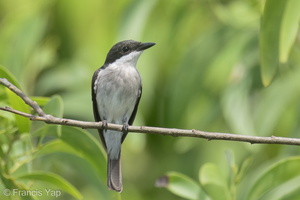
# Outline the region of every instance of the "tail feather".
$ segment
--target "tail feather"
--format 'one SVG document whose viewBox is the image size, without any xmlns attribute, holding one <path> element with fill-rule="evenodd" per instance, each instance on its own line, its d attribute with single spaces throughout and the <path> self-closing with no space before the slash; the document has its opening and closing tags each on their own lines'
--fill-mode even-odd
<svg viewBox="0 0 300 200">
<path fill-rule="evenodd" d="M 107 183 L 108 187 L 112 190 L 114 190 L 117 192 L 121 192 L 123 188 L 122 183 L 121 163 L 121 159 L 119 155 L 119 158 L 115 159 L 112 159 L 108 157 L 108 166 L 107 168 L 108 172 L 107 179 Z"/>
</svg>

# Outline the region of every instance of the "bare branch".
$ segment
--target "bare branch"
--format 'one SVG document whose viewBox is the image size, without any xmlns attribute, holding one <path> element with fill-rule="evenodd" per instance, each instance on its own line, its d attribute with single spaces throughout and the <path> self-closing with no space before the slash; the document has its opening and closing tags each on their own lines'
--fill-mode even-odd
<svg viewBox="0 0 300 200">
<path fill-rule="evenodd" d="M 129 132 L 154 134 L 167 135 L 178 137 L 192 137 L 201 138 L 209 140 L 227 140 L 234 141 L 245 142 L 253 144 L 259 143 L 260 144 L 275 144 L 296 145 L 300 145 L 300 139 L 296 138 L 289 138 L 272 136 L 270 137 L 262 137 L 246 135 L 240 135 L 227 133 L 209 132 L 202 131 L 193 129 L 191 130 L 180 129 L 170 128 L 150 127 L 146 126 L 129 126 Z M 102 122 L 88 122 L 62 118 L 58 118 L 50 115 L 45 114 L 43 110 L 39 107 L 37 103 L 33 101 L 28 97 L 20 90 L 12 84 L 5 79 L 0 78 L 0 84 L 1 84 L 7 87 L 17 95 L 23 99 L 25 103 L 35 110 L 38 116 L 18 111 L 8 107 L 0 107 L 0 111 L 1 110 L 13 113 L 30 119 L 34 121 L 43 121 L 49 124 L 57 124 L 78 127 L 86 129 L 102 129 Z M 107 129 L 121 131 L 122 129 L 122 125 L 108 123 Z"/>
<path fill-rule="evenodd" d="M 46 115 L 42 109 L 40 107 L 35 101 L 33 101 L 28 97 L 19 89 L 11 83 L 6 79 L 4 78 L 0 78 L 0 84 L 4 85 L 5 86 L 13 92 L 18 96 L 27 104 L 34 109 L 39 116 L 44 116 Z"/>
</svg>

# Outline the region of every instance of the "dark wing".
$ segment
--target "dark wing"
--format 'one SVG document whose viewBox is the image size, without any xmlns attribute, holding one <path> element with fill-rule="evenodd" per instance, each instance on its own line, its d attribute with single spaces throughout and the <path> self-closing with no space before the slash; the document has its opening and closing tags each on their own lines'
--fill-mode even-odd
<svg viewBox="0 0 300 200">
<path fill-rule="evenodd" d="M 101 69 L 100 67 L 99 69 L 95 71 L 93 76 L 92 79 L 91 93 L 92 95 L 93 109 L 94 117 L 96 122 L 102 121 L 102 118 L 101 120 L 100 115 L 97 104 L 96 95 L 94 88 L 94 85 L 99 73 Z M 103 131 L 102 129 L 98 129 L 99 134 L 102 142 L 105 149 L 107 149 L 105 142 L 104 136 L 103 135 Z"/>
<path fill-rule="evenodd" d="M 128 122 L 129 125 L 132 125 L 134 121 L 138 108 L 138 107 L 140 100 L 140 99 L 142 95 L 142 84 L 139 89 L 139 94 L 137 98 L 135 106 L 133 111 Z M 127 133 L 123 134 L 122 139 L 122 143 L 127 135 Z"/>
</svg>

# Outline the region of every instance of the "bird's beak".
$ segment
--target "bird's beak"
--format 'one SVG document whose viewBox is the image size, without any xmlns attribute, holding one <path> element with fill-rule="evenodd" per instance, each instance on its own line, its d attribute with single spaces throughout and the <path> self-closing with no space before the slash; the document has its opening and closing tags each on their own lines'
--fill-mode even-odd
<svg viewBox="0 0 300 200">
<path fill-rule="evenodd" d="M 139 47 L 138 46 L 137 51 L 142 51 L 151 47 L 155 45 L 157 43 L 141 43 Z"/>
</svg>

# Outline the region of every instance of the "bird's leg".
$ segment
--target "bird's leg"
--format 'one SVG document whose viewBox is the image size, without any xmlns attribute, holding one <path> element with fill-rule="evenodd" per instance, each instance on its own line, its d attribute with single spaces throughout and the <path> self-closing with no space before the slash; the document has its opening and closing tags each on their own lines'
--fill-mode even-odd
<svg viewBox="0 0 300 200">
<path fill-rule="evenodd" d="M 122 130 L 122 131 L 124 134 L 128 133 L 128 129 L 129 125 L 126 121 L 123 125 Z"/>
<path fill-rule="evenodd" d="M 102 126 L 103 130 L 105 130 L 106 132 L 108 124 L 107 120 L 102 120 Z"/>
</svg>

